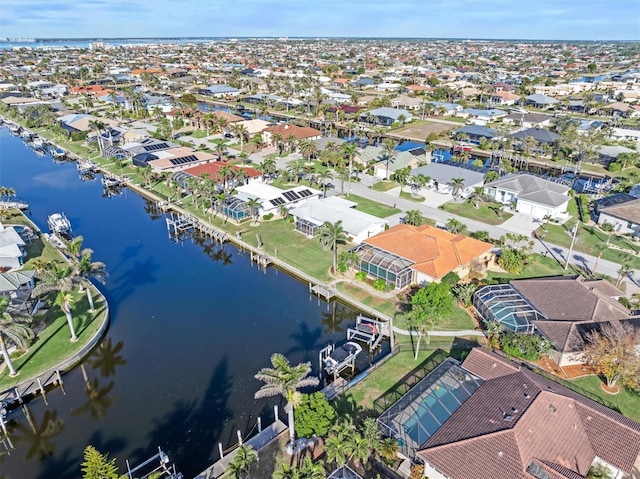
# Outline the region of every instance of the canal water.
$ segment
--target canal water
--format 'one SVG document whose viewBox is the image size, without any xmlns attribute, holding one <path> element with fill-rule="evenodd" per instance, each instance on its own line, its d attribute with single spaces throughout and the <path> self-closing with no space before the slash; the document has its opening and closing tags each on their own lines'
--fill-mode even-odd
<svg viewBox="0 0 640 479">
<path fill-rule="evenodd" d="M 327 344 L 344 342 L 346 328 L 354 324 L 356 312 L 338 303 L 327 304 L 309 296 L 307 286 L 271 267 L 264 273 L 251 264 L 248 256 L 231 246 L 187 241 L 177 243 L 168 238 L 165 223 L 146 200 L 128 190 L 116 196 L 105 195 L 99 180 L 81 182 L 74 163 L 55 164 L 49 154 L 41 158 L 4 127 L 0 129 L 0 185 L 14 187 L 18 196 L 30 202 L 30 217 L 44 231 L 48 214 L 63 211 L 73 224 L 74 234 L 84 236 L 84 246 L 94 249 L 94 259 L 105 262 L 110 276 L 106 285 L 100 287 L 111 305 L 111 325 L 101 348 L 84 365 L 90 389 L 79 367 L 64 376 L 65 395 L 59 387 L 47 394 L 47 405 L 41 397 L 28 403 L 28 416 L 20 408 L 10 413 L 11 438 L 15 448 L 0 457 L 0 477 L 14 479 L 78 478 L 84 446 L 91 444 L 115 457 L 122 468 L 126 458 L 135 465 L 163 448 L 187 478 L 193 477 L 217 458 L 217 441 L 227 446 L 236 442 L 236 429 L 248 433 L 261 415 L 264 423 L 273 421 L 273 401 L 252 399 L 260 384 L 253 376 L 260 368 L 270 366 L 269 358 L 274 351 L 283 353 L 294 363 L 311 360 L 317 375 L 319 350 Z"/>
</svg>

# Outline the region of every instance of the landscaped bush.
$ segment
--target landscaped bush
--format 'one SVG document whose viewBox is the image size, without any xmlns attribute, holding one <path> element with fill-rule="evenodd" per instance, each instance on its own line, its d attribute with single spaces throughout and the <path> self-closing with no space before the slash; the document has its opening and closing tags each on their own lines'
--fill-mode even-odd
<svg viewBox="0 0 640 479">
<path fill-rule="evenodd" d="M 511 248 L 503 248 L 500 255 L 498 259 L 498 265 L 503 269 L 511 273 L 522 273 L 525 265 L 525 257 L 519 250 Z"/>
<path fill-rule="evenodd" d="M 379 278 L 373 282 L 373 287 L 378 291 L 384 291 L 386 287 L 386 281 L 383 279 Z"/>
<path fill-rule="evenodd" d="M 500 336 L 500 345 L 503 352 L 509 357 L 515 357 L 524 359 L 528 361 L 534 361 L 538 360 L 545 355 L 549 353 L 552 348 L 551 343 L 546 339 L 536 334 L 506 332 Z"/>
<path fill-rule="evenodd" d="M 295 408 L 294 412 L 296 433 L 301 437 L 311 438 L 314 435 L 321 437 L 326 436 L 336 417 L 336 413 L 332 406 L 331 406 L 322 392 L 316 392 L 312 394 L 303 394 L 300 405 Z"/>
<path fill-rule="evenodd" d="M 355 276 L 356 280 L 360 281 L 364 281 L 366 278 L 366 272 L 362 271 L 360 271 L 355 274 Z"/>
<path fill-rule="evenodd" d="M 616 162 L 613 162 L 609 164 L 607 168 L 609 172 L 618 172 L 622 170 L 622 166 L 621 164 Z"/>
<path fill-rule="evenodd" d="M 265 220 L 271 220 L 273 218 L 274 214 L 273 213 L 269 213 L 263 216 L 264 221 Z"/>
<path fill-rule="evenodd" d="M 442 278 L 441 282 L 448 285 L 452 286 L 456 284 L 460 281 L 460 277 L 454 272 L 449 272 Z"/>
</svg>

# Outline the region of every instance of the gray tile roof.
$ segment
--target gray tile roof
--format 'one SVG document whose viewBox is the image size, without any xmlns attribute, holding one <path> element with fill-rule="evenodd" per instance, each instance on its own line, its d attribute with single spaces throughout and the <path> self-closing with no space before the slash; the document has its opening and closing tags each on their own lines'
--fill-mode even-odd
<svg viewBox="0 0 640 479">
<path fill-rule="evenodd" d="M 482 184 L 484 180 L 484 175 L 482 173 L 451 165 L 439 163 L 431 163 L 411 170 L 410 175 L 415 176 L 422 174 L 441 184 L 449 183 L 454 178 L 463 178 L 465 187 Z"/>
<path fill-rule="evenodd" d="M 555 207 L 560 205 L 568 200 L 568 192 L 570 187 L 541 178 L 534 175 L 523 173 L 518 174 L 509 174 L 501 178 L 485 184 L 485 188 L 497 188 L 515 193 L 518 198 L 545 205 Z"/>
<path fill-rule="evenodd" d="M 599 209 L 600 213 L 604 213 L 608 215 L 613 216 L 622 220 L 638 224 L 640 224 L 640 199 L 635 199 L 630 201 Z"/>
</svg>

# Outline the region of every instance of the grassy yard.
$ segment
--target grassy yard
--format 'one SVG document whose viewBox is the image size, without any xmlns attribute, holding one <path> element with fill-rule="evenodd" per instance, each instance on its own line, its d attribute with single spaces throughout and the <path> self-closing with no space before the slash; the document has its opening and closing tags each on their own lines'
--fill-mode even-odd
<svg viewBox="0 0 640 479">
<path fill-rule="evenodd" d="M 424 202 L 425 198 L 421 196 L 417 195 L 417 196 L 412 194 L 412 193 L 404 191 L 402 191 L 399 196 L 401 198 L 415 202 L 420 203 Z"/>
<path fill-rule="evenodd" d="M 70 331 L 68 327 L 66 317 L 58 307 L 53 306 L 42 316 L 36 315 L 33 321 L 44 321 L 46 326 L 38 335 L 35 341 L 26 351 L 19 355 L 17 353 L 12 356 L 14 366 L 20 374 L 14 378 L 9 377 L 8 368 L 4 368 L 0 373 L 0 390 L 4 390 L 52 368 L 78 351 L 89 341 L 100 327 L 105 313 L 105 304 L 101 297 L 94 294 L 95 312 L 89 312 L 89 307 L 85 292 L 77 292 L 73 293 L 74 300 L 72 311 L 75 329 L 79 340 L 73 343 L 69 341 Z"/>
<path fill-rule="evenodd" d="M 356 209 L 365 213 L 381 218 L 385 218 L 401 212 L 400 209 L 379 203 L 369 199 L 352 194 L 345 198 L 357 203 Z"/>
<path fill-rule="evenodd" d="M 456 299 L 453 302 L 453 310 L 451 314 L 441 320 L 433 329 L 443 331 L 476 329 L 476 326 L 472 318 L 469 313 L 458 305 Z M 393 322 L 395 326 L 402 329 L 409 330 L 410 326 L 405 314 L 398 314 Z"/>
<path fill-rule="evenodd" d="M 556 260 L 549 256 L 545 257 L 538 254 L 533 254 L 531 263 L 524 267 L 523 273 L 515 273 L 491 271 L 487 271 L 487 280 L 506 280 L 522 278 L 530 278 L 550 276 L 568 275 L 575 274 L 572 269 L 564 270 L 564 265 L 560 265 Z"/>
<path fill-rule="evenodd" d="M 332 264 L 332 253 L 328 250 L 324 250 L 317 238 L 309 238 L 295 231 L 293 224 L 281 219 L 268 221 L 263 221 L 255 225 L 243 222 L 243 231 L 242 236 L 243 240 L 256 247 L 258 243 L 256 234 L 260 236 L 263 243 L 263 251 L 267 254 L 274 256 L 296 268 L 321 280 L 330 280 L 329 270 Z M 339 247 L 339 251 L 345 250 L 349 246 L 343 245 Z"/>
<path fill-rule="evenodd" d="M 640 396 L 626 389 L 621 389 L 620 393 L 616 395 L 611 395 L 604 392 L 600 386 L 602 381 L 596 376 L 588 376 L 590 377 L 581 378 L 570 381 L 570 383 L 579 387 L 594 395 L 603 399 L 605 403 L 618 409 L 624 415 L 636 421 L 640 421 Z"/>
<path fill-rule="evenodd" d="M 574 247 L 575 251 L 597 256 L 597 246 L 607 243 L 607 234 L 590 225 L 586 225 L 581 222 L 576 236 L 576 241 Z M 627 255 L 631 255 L 630 263 L 632 268 L 636 269 L 640 268 L 640 258 L 637 253 L 640 249 L 639 245 L 630 241 L 626 238 L 611 235 L 610 244 L 628 250 L 627 252 L 612 248 L 605 249 L 602 255 L 603 259 L 618 263 L 622 263 Z M 537 233 L 542 236 L 544 241 L 569 249 L 572 239 L 571 233 L 577 221 L 572 219 L 562 225 L 552 224 L 545 225 L 538 228 Z"/>
<path fill-rule="evenodd" d="M 392 189 L 400 186 L 400 184 L 394 181 L 380 181 L 376 183 L 371 187 L 371 188 L 376 191 L 386 192 Z"/>
<path fill-rule="evenodd" d="M 337 289 L 342 292 L 368 306 L 388 316 L 393 317 L 397 312 L 397 299 L 386 299 L 375 296 L 365 289 L 360 287 L 356 284 L 346 283 L 342 282 L 337 284 Z"/>
<path fill-rule="evenodd" d="M 498 215 L 491 207 L 494 207 L 498 204 L 489 202 L 481 202 L 478 208 L 476 208 L 470 203 L 466 201 L 462 202 L 449 202 L 442 205 L 443 210 L 456 215 L 480 221 L 490 225 L 499 225 L 514 215 L 505 211 L 501 212 L 501 219 Z"/>
</svg>

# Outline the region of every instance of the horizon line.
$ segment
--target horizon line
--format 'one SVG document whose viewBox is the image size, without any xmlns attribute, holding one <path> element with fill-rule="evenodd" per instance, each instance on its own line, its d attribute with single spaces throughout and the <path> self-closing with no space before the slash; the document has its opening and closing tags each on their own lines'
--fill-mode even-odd
<svg viewBox="0 0 640 479">
<path fill-rule="evenodd" d="M 538 38 L 500 38 L 478 37 L 427 37 L 405 36 L 332 36 L 322 35 L 300 36 L 278 35 L 224 35 L 222 36 L 153 36 L 137 37 L 123 36 L 115 37 L 100 36 L 90 37 L 41 37 L 19 36 L 5 37 L 10 44 L 13 38 L 15 43 L 20 43 L 20 39 L 28 38 L 34 40 L 34 42 L 43 41 L 60 41 L 69 40 L 73 41 L 88 40 L 195 40 L 222 39 L 309 39 L 313 40 L 322 39 L 349 39 L 372 40 L 438 40 L 461 41 L 469 40 L 478 41 L 515 41 L 538 42 L 583 42 L 587 43 L 610 42 L 637 42 L 639 39 L 568 39 L 548 38 L 544 39 Z"/>
</svg>

